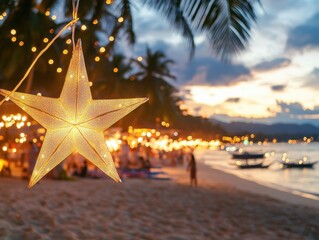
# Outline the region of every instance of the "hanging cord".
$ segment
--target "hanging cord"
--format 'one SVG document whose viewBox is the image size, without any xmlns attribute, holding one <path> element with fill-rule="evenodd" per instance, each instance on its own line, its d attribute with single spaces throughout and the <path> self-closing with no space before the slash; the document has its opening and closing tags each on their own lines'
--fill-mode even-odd
<svg viewBox="0 0 319 240">
<path fill-rule="evenodd" d="M 23 77 L 12 91 L 0 101 L 0 106 L 7 100 L 9 100 L 9 98 L 12 94 L 16 92 L 17 90 L 28 76 L 34 66 L 38 60 L 48 49 L 56 40 L 68 27 L 72 26 L 72 32 L 73 50 L 75 47 L 74 37 L 75 27 L 75 23 L 80 19 L 78 18 L 77 17 L 77 13 L 79 5 L 79 0 L 77 2 L 77 4 L 75 4 L 75 0 L 72 1 L 73 7 L 73 19 L 59 31 L 57 35 L 49 42 L 45 48 L 40 51 L 40 52 L 34 60 L 26 72 Z"/>
<path fill-rule="evenodd" d="M 73 20 L 76 19 L 78 19 L 77 14 L 78 14 L 79 2 L 81 0 L 72 0 L 72 4 L 73 10 L 72 14 Z M 73 25 L 72 26 L 72 35 L 73 51 L 75 48 L 75 26 L 76 28 L 75 24 Z"/>
</svg>

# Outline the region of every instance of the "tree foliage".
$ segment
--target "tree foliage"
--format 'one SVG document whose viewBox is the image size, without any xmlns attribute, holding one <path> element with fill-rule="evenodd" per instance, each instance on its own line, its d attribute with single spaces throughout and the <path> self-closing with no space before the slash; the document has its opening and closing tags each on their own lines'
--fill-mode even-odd
<svg viewBox="0 0 319 240">
<path fill-rule="evenodd" d="M 119 39 L 125 39 L 128 44 L 134 44 L 136 40 L 133 9 L 141 5 L 157 12 L 182 36 L 192 57 L 195 50 L 194 36 L 200 33 L 207 37 L 215 54 L 226 59 L 239 52 L 245 48 L 250 36 L 251 27 L 256 19 L 254 8 L 256 0 L 107 0 L 95 0 L 87 1 L 81 0 L 78 15 L 80 19 L 76 33 L 84 41 L 83 48 L 89 77 L 93 84 L 92 89 L 96 97 L 109 97 L 113 98 L 124 97 L 148 96 L 151 100 L 137 112 L 138 118 L 130 119 L 130 123 L 156 125 L 162 120 L 171 122 L 173 126 L 187 128 L 188 124 L 197 124 L 208 126 L 204 120 L 187 116 L 179 109 L 178 104 L 181 100 L 175 94 L 177 90 L 171 83 L 175 78 L 170 71 L 171 60 L 166 58 L 164 53 L 147 48 L 143 61 L 130 61 L 123 55 L 117 53 L 116 48 Z M 11 90 L 17 83 L 38 53 L 72 17 L 72 0 L 1 0 L 0 5 L 0 48 L 2 52 L 0 56 L 0 86 Z M 64 81 L 64 77 L 72 51 L 69 32 L 58 39 L 39 61 L 28 78 L 24 87 L 27 92 L 41 92 L 48 95 L 57 97 Z M 53 12 L 59 12 L 59 17 L 53 16 Z"/>
</svg>

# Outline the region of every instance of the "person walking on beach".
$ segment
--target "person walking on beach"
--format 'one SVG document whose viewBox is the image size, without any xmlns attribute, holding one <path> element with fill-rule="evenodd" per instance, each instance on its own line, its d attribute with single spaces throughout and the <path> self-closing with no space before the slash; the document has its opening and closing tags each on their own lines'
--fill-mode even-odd
<svg viewBox="0 0 319 240">
<path fill-rule="evenodd" d="M 191 186 L 197 186 L 197 176 L 196 161 L 194 156 L 192 152 L 191 154 L 191 158 L 187 167 L 187 170 L 190 171 L 190 182 Z"/>
<path fill-rule="evenodd" d="M 80 176 L 84 178 L 85 177 L 87 176 L 88 166 L 86 158 L 83 163 L 83 167 L 82 165 Z"/>
</svg>

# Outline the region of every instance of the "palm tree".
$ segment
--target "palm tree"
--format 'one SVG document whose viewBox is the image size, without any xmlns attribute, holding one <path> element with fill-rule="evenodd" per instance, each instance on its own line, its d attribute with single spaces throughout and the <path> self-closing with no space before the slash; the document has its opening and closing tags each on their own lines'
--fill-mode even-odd
<svg viewBox="0 0 319 240">
<path fill-rule="evenodd" d="M 166 57 L 164 53 L 160 51 L 152 52 L 147 46 L 145 58 L 141 59 L 131 59 L 136 64 L 138 68 L 138 72 L 134 74 L 139 82 L 140 82 L 140 86 L 145 95 L 150 99 L 145 105 L 145 109 L 149 114 L 148 118 L 152 123 L 158 118 L 168 121 L 173 118 L 171 108 L 175 104 L 172 101 L 172 94 L 177 91 L 168 81 L 177 79 L 172 75 L 169 68 L 174 62 Z"/>
</svg>

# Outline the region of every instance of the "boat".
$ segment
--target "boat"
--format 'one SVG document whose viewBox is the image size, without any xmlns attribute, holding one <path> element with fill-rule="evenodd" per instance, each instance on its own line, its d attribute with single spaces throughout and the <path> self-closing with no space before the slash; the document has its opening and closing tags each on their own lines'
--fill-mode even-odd
<svg viewBox="0 0 319 240">
<path fill-rule="evenodd" d="M 252 162 L 248 163 L 248 161 L 243 162 L 241 161 L 236 161 L 235 164 L 238 168 L 242 169 L 246 169 L 263 168 L 268 168 L 271 164 L 272 163 L 268 164 L 264 164 L 264 161 L 251 163 Z"/>
<path fill-rule="evenodd" d="M 282 168 L 313 168 L 314 166 L 317 162 L 318 161 L 310 162 L 305 162 L 301 160 L 297 161 L 299 162 L 282 161 L 281 164 Z"/>
<path fill-rule="evenodd" d="M 251 153 L 244 151 L 246 152 L 238 153 L 232 153 L 232 158 L 235 159 L 260 159 L 265 157 L 265 154 L 263 153 Z"/>
<path fill-rule="evenodd" d="M 308 159 L 307 157 L 303 157 L 303 158 L 299 160 L 295 160 L 291 161 L 291 160 L 287 158 L 287 155 L 283 155 L 283 157 L 280 163 L 282 168 L 313 168 L 314 166 L 318 161 L 308 161 Z"/>
</svg>

